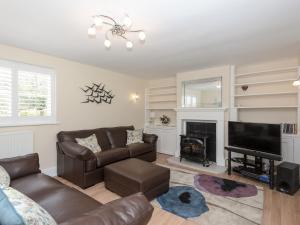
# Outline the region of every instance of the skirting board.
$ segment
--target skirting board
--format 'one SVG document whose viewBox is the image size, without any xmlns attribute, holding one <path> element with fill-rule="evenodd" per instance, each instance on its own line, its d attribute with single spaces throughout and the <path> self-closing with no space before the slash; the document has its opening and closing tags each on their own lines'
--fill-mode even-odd
<svg viewBox="0 0 300 225">
<path fill-rule="evenodd" d="M 57 176 L 57 167 L 52 167 L 50 168 L 42 169 L 42 173 L 43 173 L 47 175 L 52 177 Z"/>
</svg>

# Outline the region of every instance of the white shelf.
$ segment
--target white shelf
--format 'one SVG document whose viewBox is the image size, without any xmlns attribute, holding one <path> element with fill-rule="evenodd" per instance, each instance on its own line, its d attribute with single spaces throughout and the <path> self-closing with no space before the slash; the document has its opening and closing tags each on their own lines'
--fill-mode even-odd
<svg viewBox="0 0 300 225">
<path fill-rule="evenodd" d="M 160 107 L 162 108 L 158 107 L 148 107 L 150 108 L 146 108 L 146 110 L 175 110 L 175 108 L 174 108 L 168 107 L 170 108 L 166 107 Z"/>
<path fill-rule="evenodd" d="M 244 73 L 236 74 L 236 77 L 241 77 L 255 75 L 260 74 L 264 74 L 278 72 L 292 71 L 295 70 L 295 71 L 299 68 L 296 66 L 292 67 L 288 67 L 276 69 L 271 70 L 257 71 L 259 72 Z"/>
<path fill-rule="evenodd" d="M 170 124 L 172 125 L 155 125 L 145 124 L 145 128 L 154 129 L 176 129 L 176 125 L 174 124 L 175 125 Z"/>
<path fill-rule="evenodd" d="M 150 94 L 146 94 L 146 96 L 158 96 L 171 95 L 176 95 L 176 92 L 171 92 L 169 93 L 164 93 Z"/>
<path fill-rule="evenodd" d="M 291 106 L 239 106 L 235 108 L 242 109 L 270 109 L 274 108 L 272 109 L 281 108 L 298 108 L 298 106 L 295 105 Z"/>
<path fill-rule="evenodd" d="M 239 95 L 235 95 L 235 97 L 246 97 L 259 96 L 263 96 L 278 95 L 295 95 L 298 93 L 296 92 L 278 92 L 276 93 L 263 93 L 251 94 Z"/>
<path fill-rule="evenodd" d="M 159 103 L 172 102 L 176 102 L 176 100 L 149 100 L 149 103 Z"/>
<path fill-rule="evenodd" d="M 163 86 L 156 86 L 150 87 L 147 89 L 151 90 L 156 89 L 171 88 L 176 88 L 176 85 L 165 85 Z"/>
<path fill-rule="evenodd" d="M 239 86 L 250 85 L 261 85 L 275 83 L 279 83 L 292 82 L 296 80 L 296 78 L 294 79 L 289 79 L 277 80 L 269 81 L 257 82 L 241 83 L 235 84 L 235 86 Z"/>
</svg>

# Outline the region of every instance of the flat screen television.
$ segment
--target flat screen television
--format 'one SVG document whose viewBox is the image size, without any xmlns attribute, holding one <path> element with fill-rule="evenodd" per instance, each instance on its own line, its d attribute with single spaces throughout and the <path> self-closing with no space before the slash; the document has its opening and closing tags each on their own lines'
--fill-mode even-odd
<svg viewBox="0 0 300 225">
<path fill-rule="evenodd" d="M 230 121 L 228 131 L 229 129 L 229 146 L 244 148 L 261 152 L 277 155 L 281 155 L 281 128 L 280 124 L 251 123 L 243 122 L 234 122 Z"/>
</svg>

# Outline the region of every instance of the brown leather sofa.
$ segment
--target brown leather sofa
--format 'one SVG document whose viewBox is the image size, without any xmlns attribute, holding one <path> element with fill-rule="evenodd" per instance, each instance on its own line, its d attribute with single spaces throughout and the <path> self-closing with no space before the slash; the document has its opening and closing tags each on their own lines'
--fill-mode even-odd
<svg viewBox="0 0 300 225">
<path fill-rule="evenodd" d="M 68 131 L 62 131 L 58 133 L 57 138 L 58 139 L 57 146 L 57 168 L 58 176 L 62 177 L 83 188 L 86 188 L 104 180 L 104 166 L 129 158 L 139 158 L 139 159 L 151 162 L 156 160 L 156 148 L 157 136 L 152 134 L 144 134 L 143 139 L 144 143 L 137 143 L 126 146 L 127 138 L 127 134 L 126 130 L 134 130 L 134 126 L 121 126 L 123 127 L 101 128 L 88 130 Z M 93 134 L 95 134 L 102 151 L 96 154 L 87 148 L 77 144 L 75 138 L 85 138 Z"/>
<path fill-rule="evenodd" d="M 117 200 L 104 205 L 79 191 L 65 185 L 53 178 L 46 175 L 42 174 L 39 168 L 39 159 L 37 154 L 31 154 L 22 157 L 18 157 L 7 159 L 0 159 L 0 165 L 6 169 L 11 178 L 11 186 L 31 198 L 45 209 L 54 219 L 59 225 L 146 225 L 150 219 L 154 209 L 142 194 L 137 194 Z"/>
</svg>

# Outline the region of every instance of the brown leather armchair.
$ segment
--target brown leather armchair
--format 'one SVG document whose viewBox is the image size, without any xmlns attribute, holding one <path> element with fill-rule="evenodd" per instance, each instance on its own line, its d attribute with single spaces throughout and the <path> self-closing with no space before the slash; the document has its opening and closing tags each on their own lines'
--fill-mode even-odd
<svg viewBox="0 0 300 225">
<path fill-rule="evenodd" d="M 58 133 L 57 138 L 58 139 L 57 146 L 57 169 L 58 175 L 68 180 L 82 188 L 86 188 L 99 182 L 103 181 L 104 170 L 104 166 L 109 164 L 129 158 L 139 158 L 139 159 L 151 162 L 156 160 L 156 150 L 157 136 L 152 134 L 144 134 L 143 139 L 144 143 L 137 143 L 126 146 L 127 136 L 126 130 L 133 130 L 134 126 L 122 126 L 124 127 L 101 128 L 89 130 L 69 131 L 63 131 Z M 84 138 L 89 136 L 95 134 L 102 151 L 95 154 L 89 149 L 80 145 L 76 142 L 75 138 Z"/>
</svg>

